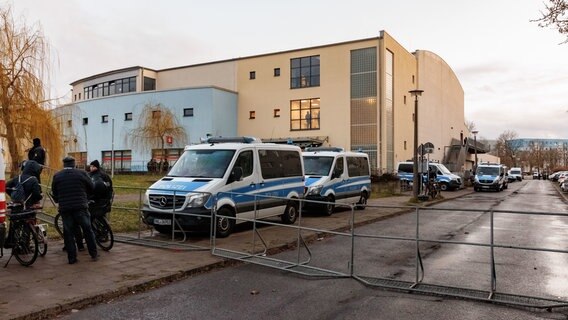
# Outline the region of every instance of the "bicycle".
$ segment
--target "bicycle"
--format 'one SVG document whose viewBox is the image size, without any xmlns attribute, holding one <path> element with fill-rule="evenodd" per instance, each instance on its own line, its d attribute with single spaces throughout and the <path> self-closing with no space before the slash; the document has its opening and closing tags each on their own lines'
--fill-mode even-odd
<svg viewBox="0 0 568 320">
<path fill-rule="evenodd" d="M 38 239 L 38 228 L 35 209 L 29 210 L 22 210 L 19 205 L 13 204 L 9 204 L 7 209 L 10 209 L 8 216 L 10 223 L 6 238 L 2 238 L 2 248 L 11 248 L 11 255 L 4 267 L 7 267 L 13 255 L 22 266 L 30 266 L 35 262 L 40 252 L 40 243 Z M 41 250 L 44 255 L 47 251 L 47 241 L 44 241 L 44 235 L 42 232 L 42 248 Z M 0 257 L 3 256 L 3 249 L 0 253 Z"/>
<path fill-rule="evenodd" d="M 104 215 L 99 215 L 91 214 L 91 223 L 93 231 L 95 235 L 95 242 L 101 249 L 105 251 L 109 251 L 113 247 L 114 241 L 114 237 L 112 229 L 108 221 Z M 60 212 L 54 217 L 54 225 L 58 233 L 63 237 L 63 223 Z"/>
</svg>

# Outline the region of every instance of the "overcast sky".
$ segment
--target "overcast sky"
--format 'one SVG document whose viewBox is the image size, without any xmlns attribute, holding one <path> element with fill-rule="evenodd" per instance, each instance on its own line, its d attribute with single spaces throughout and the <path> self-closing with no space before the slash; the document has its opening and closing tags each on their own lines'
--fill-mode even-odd
<svg viewBox="0 0 568 320">
<path fill-rule="evenodd" d="M 99 0 L 95 1 L 73 0 L 0 0 L 1 5 L 11 4 L 16 18 L 25 20 L 28 25 L 39 24 L 52 47 L 51 87 L 56 96 L 70 95 L 70 83 L 81 78 L 108 71 L 138 65 L 154 69 L 166 68 L 327 44 L 378 36 L 381 30 L 385 30 L 410 52 L 418 49 L 432 51 L 444 59 L 456 73 L 465 93 L 465 120 L 474 122 L 481 138 L 494 139 L 506 130 L 513 130 L 522 138 L 568 138 L 568 44 L 560 44 L 565 38 L 555 30 L 540 28 L 533 20 L 540 17 L 545 0 L 393 0 L 389 1 L 369 0 L 334 1 L 326 0 L 211 0 L 205 1 L 183 0 Z"/>
</svg>

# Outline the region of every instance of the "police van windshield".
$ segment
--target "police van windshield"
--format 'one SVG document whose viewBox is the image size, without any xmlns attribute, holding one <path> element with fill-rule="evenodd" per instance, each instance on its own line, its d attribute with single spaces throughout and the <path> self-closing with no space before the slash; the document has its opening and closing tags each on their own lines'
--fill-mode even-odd
<svg viewBox="0 0 568 320">
<path fill-rule="evenodd" d="M 223 177 L 233 157 L 235 150 L 186 150 L 171 169 L 168 176 L 181 177 L 214 178 L 219 178 Z"/>
<path fill-rule="evenodd" d="M 480 175 L 487 175 L 496 176 L 500 174 L 499 171 L 500 171 L 498 167 L 479 167 L 477 170 L 477 174 Z"/>
<path fill-rule="evenodd" d="M 311 157 L 304 157 L 304 167 L 305 175 L 316 176 L 326 176 L 329 174 L 334 158 L 335 157 L 326 157 L 318 156 L 314 157 L 310 156 Z"/>
</svg>

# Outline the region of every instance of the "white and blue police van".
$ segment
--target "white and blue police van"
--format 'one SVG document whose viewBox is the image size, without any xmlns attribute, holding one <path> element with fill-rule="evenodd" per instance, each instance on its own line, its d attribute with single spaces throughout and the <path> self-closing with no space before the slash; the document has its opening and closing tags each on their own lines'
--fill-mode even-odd
<svg viewBox="0 0 568 320">
<path fill-rule="evenodd" d="M 364 209 L 371 192 L 371 183 L 369 159 L 367 154 L 358 152 L 346 152 L 342 148 L 330 147 L 319 147 L 317 148 L 307 148 L 302 154 L 304 162 L 305 174 L 306 178 L 305 183 L 306 189 L 304 206 L 307 210 L 316 208 L 321 209 L 327 215 L 331 215 L 335 208 L 335 203 L 356 204 L 357 209 Z"/>
<path fill-rule="evenodd" d="M 428 171 L 436 173 L 436 181 L 440 186 L 441 191 L 454 190 L 461 188 L 462 184 L 462 180 L 460 176 L 454 174 L 447 169 L 443 164 L 439 163 L 432 162 L 428 162 L 426 168 L 426 161 L 423 162 L 424 170 L 418 170 L 425 173 Z M 397 168 L 396 172 L 398 177 L 401 181 L 406 181 L 409 183 L 413 182 L 413 161 L 406 161 L 404 162 L 400 162 L 397 164 Z"/>
<path fill-rule="evenodd" d="M 259 139 L 251 137 L 238 137 L 234 138 L 209 138 L 206 143 L 184 147 L 184 152 L 165 177 L 153 184 L 146 192 L 142 211 L 145 222 L 161 233 L 171 233 L 172 229 L 184 231 L 210 230 L 212 211 L 216 209 L 215 233 L 216 237 L 226 237 L 231 234 L 236 224 L 250 220 L 279 216 L 284 224 L 292 224 L 296 221 L 299 210 L 299 199 L 303 197 L 304 187 L 303 162 L 300 148 L 296 146 L 270 143 L 262 143 Z"/>
<path fill-rule="evenodd" d="M 496 163 L 483 162 L 478 164 L 475 174 L 474 179 L 474 191 L 491 190 L 497 191 L 501 191 L 508 188 L 508 175 L 506 167 L 500 164 Z"/>
</svg>

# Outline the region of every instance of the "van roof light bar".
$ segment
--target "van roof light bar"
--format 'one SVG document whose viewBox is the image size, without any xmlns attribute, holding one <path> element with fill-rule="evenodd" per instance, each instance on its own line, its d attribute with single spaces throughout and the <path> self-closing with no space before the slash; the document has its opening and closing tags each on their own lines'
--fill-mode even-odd
<svg viewBox="0 0 568 320">
<path fill-rule="evenodd" d="M 310 152 L 321 152 L 325 151 L 336 152 L 343 152 L 344 150 L 344 148 L 338 147 L 308 147 L 304 150 Z"/>
<path fill-rule="evenodd" d="M 210 137 L 205 140 L 206 143 L 214 144 L 217 143 L 248 143 L 246 144 L 255 143 L 261 143 L 261 140 L 255 137 L 245 136 L 241 136 L 243 137 Z"/>
</svg>

